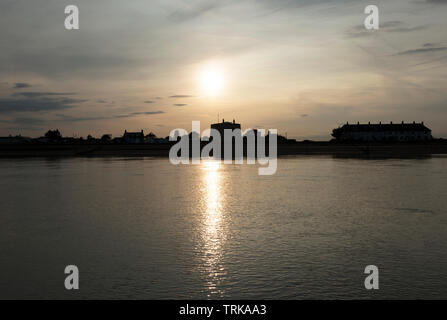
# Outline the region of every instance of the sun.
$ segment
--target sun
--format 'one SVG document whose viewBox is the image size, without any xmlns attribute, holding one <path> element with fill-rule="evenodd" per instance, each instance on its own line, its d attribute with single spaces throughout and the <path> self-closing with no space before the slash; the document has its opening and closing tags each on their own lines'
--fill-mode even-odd
<svg viewBox="0 0 447 320">
<path fill-rule="evenodd" d="M 222 68 L 219 64 L 211 63 L 204 66 L 201 71 L 199 75 L 199 83 L 200 89 L 205 95 L 212 96 L 216 96 L 220 94 L 223 90 L 225 81 L 224 72 Z"/>
</svg>

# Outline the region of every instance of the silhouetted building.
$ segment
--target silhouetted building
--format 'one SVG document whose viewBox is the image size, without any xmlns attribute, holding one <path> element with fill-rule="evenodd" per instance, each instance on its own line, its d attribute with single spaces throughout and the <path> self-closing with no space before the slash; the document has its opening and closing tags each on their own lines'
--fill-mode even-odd
<svg viewBox="0 0 447 320">
<path fill-rule="evenodd" d="M 393 124 L 392 122 L 389 124 L 370 124 L 372 123 L 364 124 L 350 124 L 348 123 L 338 128 L 333 130 L 332 136 L 338 141 L 369 142 L 404 141 L 425 141 L 433 139 L 430 129 L 425 126 L 424 123 L 407 123 Z"/>
<path fill-rule="evenodd" d="M 222 141 L 224 140 L 224 130 L 229 129 L 227 130 L 232 130 L 241 129 L 241 125 L 237 123 L 236 124 L 234 119 L 233 122 L 225 122 L 224 118 L 221 123 L 211 124 L 211 129 L 215 129 L 216 130 L 220 133 Z"/>
<path fill-rule="evenodd" d="M 140 131 L 142 132 L 127 132 L 127 130 L 125 130 L 125 132 L 123 136 L 121 141 L 126 144 L 138 144 L 143 143 L 145 142 L 145 138 L 143 130 Z"/>
<path fill-rule="evenodd" d="M 239 144 L 242 148 L 242 152 L 245 148 L 244 147 L 243 139 L 241 131 L 241 125 L 237 123 L 233 119 L 233 122 L 227 122 L 223 119 L 221 123 L 211 124 L 211 129 L 215 129 L 220 133 L 221 143 L 221 157 L 224 158 L 226 149 L 229 148 L 231 149 L 231 158 L 235 160 L 236 154 L 236 145 Z M 231 131 L 232 137 L 233 138 L 225 140 L 225 130 Z M 239 133 L 233 131 L 235 130 L 239 130 Z M 243 153 L 238 156 L 243 157 Z"/>
</svg>

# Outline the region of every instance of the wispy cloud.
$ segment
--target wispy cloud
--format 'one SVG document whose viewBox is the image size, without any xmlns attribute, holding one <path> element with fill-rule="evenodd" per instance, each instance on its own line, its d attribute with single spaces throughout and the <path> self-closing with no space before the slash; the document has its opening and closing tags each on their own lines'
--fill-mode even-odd
<svg viewBox="0 0 447 320">
<path fill-rule="evenodd" d="M 152 111 L 148 112 L 135 112 L 126 114 L 108 115 L 89 116 L 87 117 L 75 117 L 63 114 L 58 114 L 57 117 L 58 115 L 60 121 L 69 122 L 77 122 L 90 121 L 107 120 L 114 119 L 129 118 L 139 116 L 147 116 L 160 114 L 164 114 L 166 112 L 162 111 Z"/>
<path fill-rule="evenodd" d="M 50 111 L 67 109 L 75 107 L 75 106 L 88 100 L 83 99 L 78 99 L 67 97 L 71 95 L 76 95 L 76 93 L 43 92 L 17 92 L 8 97 L 0 98 L 0 113 L 31 112 Z M 19 85 L 19 87 L 28 87 L 25 85 Z"/>
<path fill-rule="evenodd" d="M 429 47 L 424 46 L 423 48 L 420 48 L 403 51 L 397 53 L 394 55 L 408 55 L 419 54 L 435 52 L 446 51 L 447 49 L 447 47 L 433 47 L 429 46 Z"/>
<path fill-rule="evenodd" d="M 187 106 L 187 104 L 174 104 L 174 106 L 180 107 L 185 106 Z"/>
<path fill-rule="evenodd" d="M 22 82 L 19 82 L 14 84 L 14 89 L 18 89 L 29 88 L 32 86 L 30 84 Z"/>
<path fill-rule="evenodd" d="M 14 93 L 13 96 L 22 96 L 28 98 L 51 97 L 52 96 L 65 96 L 76 95 L 76 93 L 68 93 L 48 92 L 17 92 L 19 93 Z"/>
<path fill-rule="evenodd" d="M 192 98 L 195 96 L 191 95 L 173 95 L 168 98 Z"/>
<path fill-rule="evenodd" d="M 370 36 L 378 32 L 399 33 L 406 33 L 423 30 L 428 27 L 424 25 L 414 26 L 412 27 L 406 26 L 404 22 L 400 21 L 388 21 L 386 22 L 380 23 L 380 27 L 379 30 L 367 30 L 363 25 L 359 25 L 349 28 L 346 32 L 347 36 L 352 37 L 359 37 Z"/>
<path fill-rule="evenodd" d="M 243 1 L 237 0 L 197 0 L 195 1 L 184 1 L 181 7 L 172 11 L 168 17 L 171 21 L 179 23 L 201 18 L 207 15 L 213 14 L 214 17 L 225 14 L 225 9 L 229 8 L 234 10 L 238 6 L 244 5 Z M 286 12 L 305 7 L 315 5 L 320 6 L 325 4 L 329 6 L 340 5 L 344 3 L 354 2 L 354 0 L 259 0 L 251 2 L 253 7 L 252 10 L 258 16 L 264 16 L 277 13 L 282 11 Z"/>
<path fill-rule="evenodd" d="M 168 18 L 173 21 L 178 22 L 182 22 L 194 19 L 208 12 L 210 12 L 222 6 L 227 2 L 228 3 L 229 1 L 220 0 L 215 2 L 209 1 L 202 1 L 194 5 L 190 2 L 186 2 L 184 7 L 176 10 L 171 13 Z"/>
<path fill-rule="evenodd" d="M 44 98 L 20 99 L 14 99 L 8 98 L 4 99 L 0 99 L 0 113 L 27 112 L 34 112 L 47 111 L 62 110 L 72 108 L 76 106 L 74 105 L 87 101 L 80 99 L 75 99 L 64 97 L 56 98 L 52 98 L 42 97 Z"/>
<path fill-rule="evenodd" d="M 134 115 L 150 115 L 163 114 L 166 112 L 162 111 L 152 111 L 148 112 L 135 112 L 130 115 L 136 116 Z"/>
<path fill-rule="evenodd" d="M 9 122 L 21 125 L 26 125 L 27 127 L 32 126 L 30 127 L 39 126 L 45 125 L 49 122 L 45 119 L 34 117 L 16 117 L 11 121 Z"/>
</svg>

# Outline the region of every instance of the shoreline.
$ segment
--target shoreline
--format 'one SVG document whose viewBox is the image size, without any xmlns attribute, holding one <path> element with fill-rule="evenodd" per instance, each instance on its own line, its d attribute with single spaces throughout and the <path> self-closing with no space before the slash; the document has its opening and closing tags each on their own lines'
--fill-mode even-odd
<svg viewBox="0 0 447 320">
<path fill-rule="evenodd" d="M 278 156 L 301 155 L 330 155 L 342 157 L 391 157 L 426 156 L 437 154 L 447 154 L 447 139 L 428 142 L 373 143 L 348 143 L 326 142 L 301 142 L 286 144 L 278 144 Z M 168 157 L 170 148 L 173 144 L 167 143 L 165 144 L 137 144 L 133 145 L 115 144 L 33 144 L 26 144 L 16 145 L 6 144 L 0 145 L 0 158 L 55 157 L 128 157 Z"/>
</svg>

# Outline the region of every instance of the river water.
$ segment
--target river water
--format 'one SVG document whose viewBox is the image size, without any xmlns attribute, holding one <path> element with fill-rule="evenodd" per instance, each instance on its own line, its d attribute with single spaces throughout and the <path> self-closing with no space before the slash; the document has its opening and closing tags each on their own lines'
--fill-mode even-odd
<svg viewBox="0 0 447 320">
<path fill-rule="evenodd" d="M 340 159 L 330 157 L 301 156 L 279 159 L 277 173 L 272 176 L 259 176 L 256 165 L 228 165 L 215 161 L 206 161 L 199 165 L 174 166 L 166 159 L 136 158 L 0 159 L 0 249 L 0 298 L 62 299 L 101 298 L 123 299 L 254 299 L 447 298 L 447 157 L 438 156 L 422 159 L 390 159 L 386 160 Z M 76 265 L 80 272 L 80 291 L 67 291 L 64 287 L 66 265 Z M 375 265 L 379 268 L 380 290 L 368 291 L 364 286 L 366 265 Z"/>
</svg>

